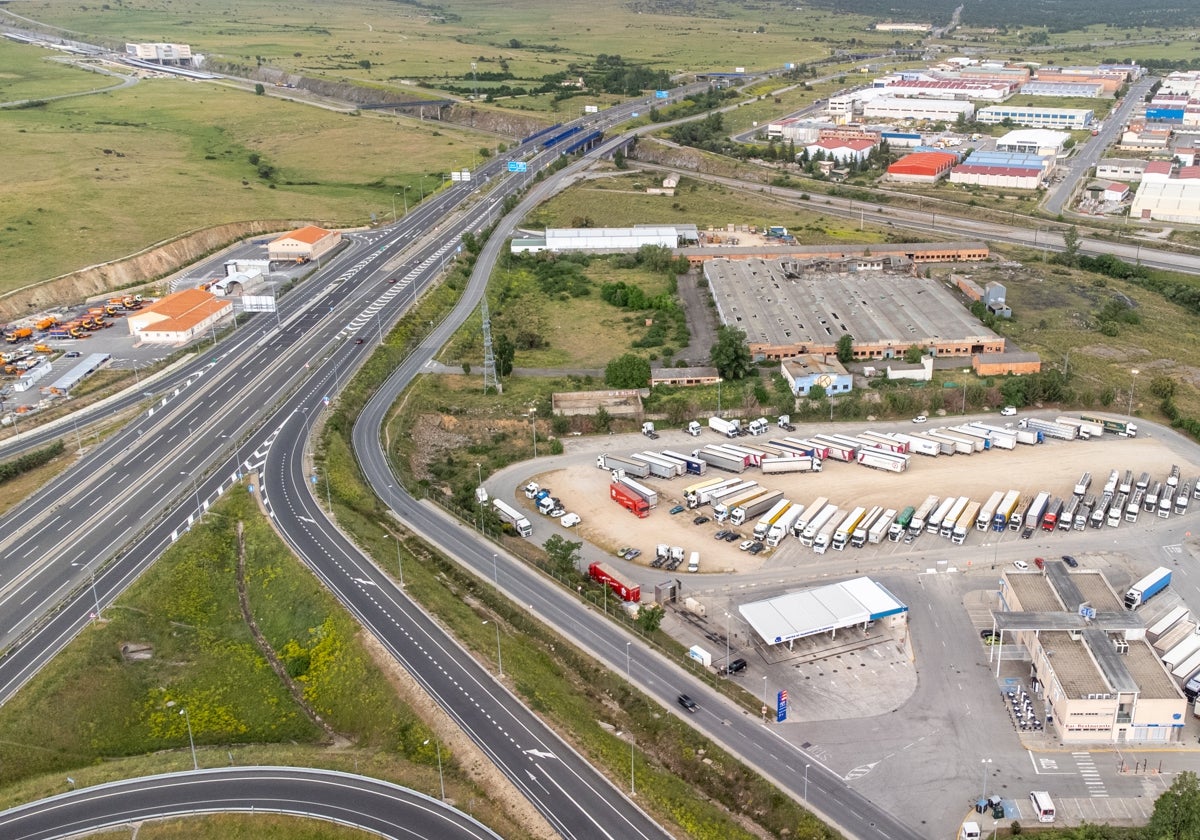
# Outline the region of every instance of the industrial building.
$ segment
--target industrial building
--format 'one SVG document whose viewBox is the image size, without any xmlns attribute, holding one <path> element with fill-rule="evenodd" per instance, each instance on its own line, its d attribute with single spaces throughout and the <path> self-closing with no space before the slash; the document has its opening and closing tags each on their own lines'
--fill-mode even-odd
<svg viewBox="0 0 1200 840">
<path fill-rule="evenodd" d="M 888 167 L 887 172 L 889 180 L 905 182 L 924 183 L 932 183 L 947 176 L 959 159 L 957 154 L 946 152 L 916 152 L 902 157 Z"/>
<path fill-rule="evenodd" d="M 1138 613 L 1128 610 L 1099 571 L 1081 569 L 1073 571 L 1060 561 L 1047 561 L 1044 572 L 1004 572 L 993 617 L 1001 643 L 991 648 L 998 675 L 1001 660 L 1012 660 L 1011 645 L 1015 642 L 1020 659 L 1028 663 L 1035 695 L 1045 704 L 1045 718 L 1063 742 L 1174 742 L 1180 739 L 1188 712 L 1186 699 L 1145 637 L 1145 625 Z"/>
<path fill-rule="evenodd" d="M 1020 93 L 1024 95 L 1049 97 L 1090 98 L 1096 98 L 1102 96 L 1105 92 L 1105 84 L 1101 81 L 1057 82 L 1043 81 L 1039 80 L 1028 82 L 1022 86 Z"/>
<path fill-rule="evenodd" d="M 1172 177 L 1165 179 L 1143 179 L 1133 199 L 1129 214 L 1133 218 L 1177 223 L 1200 224 L 1200 178 L 1186 178 Z"/>
<path fill-rule="evenodd" d="M 318 259 L 335 248 L 342 240 L 340 232 L 328 230 L 313 225 L 309 225 L 282 235 L 268 244 L 268 260 L 275 261 L 306 262 Z"/>
<path fill-rule="evenodd" d="M 825 633 L 834 638 L 839 630 L 885 622 L 900 635 L 906 627 L 908 608 L 883 586 L 867 577 L 860 577 L 838 583 L 824 585 L 742 605 L 737 609 L 762 643 L 768 646 L 791 645 L 797 640 Z"/>
<path fill-rule="evenodd" d="M 1117 158 L 1105 158 L 1097 162 L 1096 173 L 1097 178 L 1135 182 L 1141 180 L 1146 169 L 1147 161 L 1139 159 Z"/>
<path fill-rule="evenodd" d="M 828 397 L 849 393 L 853 386 L 853 377 L 846 370 L 836 356 L 810 354 L 810 355 L 781 360 L 781 374 L 788 383 L 793 394 L 797 396 L 807 396 L 815 388 L 823 390 Z"/>
<path fill-rule="evenodd" d="M 1047 157 L 1055 157 L 1063 153 L 1066 142 L 1071 138 L 1067 132 L 1041 129 L 1011 130 L 996 140 L 996 151 Z"/>
<path fill-rule="evenodd" d="M 977 375 L 982 377 L 987 376 L 1022 375 L 1040 372 L 1041 368 L 1040 356 L 1035 352 L 1013 352 L 983 353 L 972 355 L 972 368 Z"/>
<path fill-rule="evenodd" d="M 194 63 L 190 45 L 184 44 L 154 43 L 125 43 L 125 54 L 130 58 L 153 63 L 176 66 L 183 65 L 190 66 Z"/>
<path fill-rule="evenodd" d="M 963 79 L 906 79 L 893 77 L 874 80 L 872 87 L 885 89 L 888 95 L 899 96 L 912 96 L 979 101 L 1002 102 L 1009 98 L 1017 88 L 1017 81 L 1010 82 Z"/>
<path fill-rule="evenodd" d="M 818 141 L 805 147 L 810 159 L 821 156 L 825 159 L 843 164 L 848 163 L 860 163 L 868 159 L 877 145 L 877 141 L 864 139 L 850 140 L 835 140 L 831 139 Z"/>
<path fill-rule="evenodd" d="M 126 319 L 131 335 L 144 343 L 183 344 L 203 334 L 224 318 L 233 314 L 233 302 L 227 299 L 220 299 L 206 291 L 194 288 L 180 291 L 166 296 L 128 315 Z"/>
<path fill-rule="evenodd" d="M 976 120 L 983 124 L 1000 124 L 1007 120 L 1011 123 L 1037 128 L 1079 130 L 1087 129 L 1094 120 L 1094 111 L 1090 109 L 1052 108 L 1040 106 L 998 105 L 984 107 L 977 111 Z"/>
<path fill-rule="evenodd" d="M 976 109 L 970 101 L 950 99 L 941 99 L 925 97 L 910 97 L 884 96 L 864 102 L 861 113 L 865 118 L 881 120 L 901 120 L 905 119 L 954 122 L 961 118 L 970 121 L 973 117 Z"/>
<path fill-rule="evenodd" d="M 651 373 L 650 384 L 652 388 L 660 385 L 680 387 L 685 387 L 717 384 L 721 381 L 719 373 L 715 367 L 703 366 L 695 367 L 672 367 L 654 368 Z"/>
<path fill-rule="evenodd" d="M 1006 189 L 1038 189 L 1045 174 L 1044 168 L 1025 165 L 1012 164 L 1008 165 L 997 162 L 976 162 L 973 154 L 965 163 L 954 168 L 948 177 L 951 183 L 994 187 Z"/>
<path fill-rule="evenodd" d="M 639 225 L 625 228 L 591 228 L 547 229 L 543 237 L 528 237 L 514 238 L 510 246 L 513 253 L 583 251 L 608 253 L 619 252 L 633 252 L 644 246 L 658 246 L 673 249 L 700 241 L 696 225 Z"/>
<path fill-rule="evenodd" d="M 782 361 L 793 357 L 836 353 L 838 340 L 844 335 L 851 335 L 853 359 L 897 358 L 913 345 L 927 348 L 933 355 L 968 358 L 975 354 L 1004 352 L 1006 340 L 981 325 L 941 283 L 906 273 L 883 271 L 884 263 L 867 257 L 864 261 L 736 260 L 717 258 L 704 263 L 704 272 L 721 323 L 745 331 L 753 359 Z"/>
</svg>

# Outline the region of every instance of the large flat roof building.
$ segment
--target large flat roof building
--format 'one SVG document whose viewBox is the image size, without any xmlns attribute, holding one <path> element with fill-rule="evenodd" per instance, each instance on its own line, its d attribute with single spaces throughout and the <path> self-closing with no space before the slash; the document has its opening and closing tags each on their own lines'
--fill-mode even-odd
<svg viewBox="0 0 1200 840">
<path fill-rule="evenodd" d="M 640 225 L 624 228 L 592 228 L 546 229 L 544 237 L 527 237 L 513 240 L 511 247 L 513 253 L 547 251 L 557 252 L 574 251 L 612 252 L 635 251 L 644 246 L 658 246 L 675 249 L 687 243 L 700 240 L 696 225 L 673 225 Z"/>
<path fill-rule="evenodd" d="M 778 360 L 811 354 L 833 354 L 842 335 L 852 336 L 854 359 L 900 358 L 911 345 L 924 346 L 935 354 L 968 358 L 974 354 L 1004 352 L 1005 340 L 978 322 L 941 283 L 924 278 L 884 270 L 888 262 L 869 257 L 851 261 L 747 260 L 712 259 L 704 263 L 704 273 L 722 323 L 745 331 L 750 350 L 756 360 Z"/>
<path fill-rule="evenodd" d="M 1023 106 L 1007 104 L 986 107 L 979 109 L 976 114 L 976 120 L 983 124 L 1000 124 L 1006 120 L 1013 124 L 1023 125 L 1035 128 L 1064 129 L 1085 129 L 1093 122 L 1094 111 L 1089 109 L 1051 108 L 1043 106 Z"/>
</svg>

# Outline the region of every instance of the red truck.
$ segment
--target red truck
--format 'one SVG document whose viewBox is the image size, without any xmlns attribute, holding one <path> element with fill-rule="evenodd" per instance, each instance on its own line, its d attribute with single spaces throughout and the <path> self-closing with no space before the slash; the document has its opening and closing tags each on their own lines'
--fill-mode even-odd
<svg viewBox="0 0 1200 840">
<path fill-rule="evenodd" d="M 588 571 L 591 578 L 596 581 L 606 585 L 623 600 L 629 602 L 640 602 L 640 585 L 629 583 L 622 579 L 617 572 L 605 564 L 599 562 L 590 564 Z"/>
<path fill-rule="evenodd" d="M 650 509 L 649 503 L 642 497 L 626 486 L 616 483 L 610 483 L 610 498 L 626 509 L 641 518 L 649 517 Z"/>
</svg>

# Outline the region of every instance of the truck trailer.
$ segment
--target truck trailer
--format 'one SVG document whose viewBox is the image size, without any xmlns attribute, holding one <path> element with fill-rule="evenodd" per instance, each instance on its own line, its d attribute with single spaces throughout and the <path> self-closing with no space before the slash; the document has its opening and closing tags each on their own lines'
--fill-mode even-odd
<svg viewBox="0 0 1200 840">
<path fill-rule="evenodd" d="M 994 426 L 978 422 L 971 422 L 968 427 L 977 429 L 989 435 L 992 443 L 992 448 L 1000 448 L 1008 450 L 1016 449 L 1017 441 L 1017 436 L 1014 430 L 1002 427 Z"/>
<path fill-rule="evenodd" d="M 887 537 L 892 526 L 895 522 L 897 517 L 897 513 L 896 509 L 888 508 L 881 513 L 870 527 L 867 537 L 867 541 L 871 544 L 881 544 L 883 540 Z"/>
<path fill-rule="evenodd" d="M 1018 423 L 1019 427 L 1027 430 L 1040 432 L 1044 437 L 1060 439 L 1069 441 L 1077 439 L 1079 430 L 1074 426 L 1069 426 L 1052 421 L 1043 420 L 1039 418 L 1028 417 L 1023 419 Z"/>
<path fill-rule="evenodd" d="M 804 505 L 794 504 L 768 529 L 765 542 L 769 547 L 776 547 L 789 534 L 793 533 L 793 528 L 804 512 Z"/>
<path fill-rule="evenodd" d="M 866 445 L 870 447 L 900 454 L 908 454 L 910 447 L 908 443 L 881 433 L 867 431 L 855 436 Z"/>
<path fill-rule="evenodd" d="M 651 475 L 657 478 L 669 480 L 676 476 L 676 465 L 656 457 L 650 456 L 644 453 L 634 453 L 629 459 L 646 464 Z"/>
<path fill-rule="evenodd" d="M 873 506 L 867 513 L 856 527 L 850 538 L 851 547 L 860 548 L 864 546 L 876 522 L 882 515 L 884 509 L 880 506 Z"/>
<path fill-rule="evenodd" d="M 858 446 L 839 441 L 829 436 L 817 435 L 812 438 L 813 442 L 825 448 L 828 453 L 827 457 L 832 459 L 850 463 L 856 460 Z"/>
<path fill-rule="evenodd" d="M 915 537 L 924 531 L 927 525 L 928 518 L 933 514 L 939 503 L 939 498 L 935 495 L 929 495 L 923 503 L 918 507 L 910 521 L 908 529 L 908 534 Z"/>
<path fill-rule="evenodd" d="M 1047 531 L 1052 531 L 1056 530 L 1059 518 L 1064 508 L 1064 504 L 1061 498 L 1057 497 L 1052 497 L 1046 507 L 1041 523 L 1042 530 Z"/>
<path fill-rule="evenodd" d="M 758 486 L 757 482 L 753 481 L 737 481 L 737 482 L 710 493 L 702 491 L 699 498 L 703 500 L 701 504 L 707 503 L 714 506 L 724 500 L 736 497 Z"/>
<path fill-rule="evenodd" d="M 1086 471 L 1075 485 L 1073 491 L 1074 495 L 1081 498 L 1086 495 L 1090 488 L 1092 481 L 1092 474 Z"/>
<path fill-rule="evenodd" d="M 685 500 L 688 507 L 693 509 L 708 503 L 712 495 L 726 489 L 745 483 L 737 478 L 732 478 L 703 483 L 699 485 L 694 485 L 685 491 Z"/>
<path fill-rule="evenodd" d="M 624 470 L 626 474 L 639 478 L 647 478 L 650 474 L 650 468 L 648 464 L 640 460 L 636 460 L 626 457 L 613 455 L 606 453 L 597 456 L 596 463 L 597 468 L 611 470 Z"/>
<path fill-rule="evenodd" d="M 943 448 L 940 442 L 932 441 L 919 435 L 915 435 L 896 433 L 895 438 L 905 443 L 909 448 L 909 452 L 934 457 L 943 454 Z"/>
<path fill-rule="evenodd" d="M 813 542 L 813 549 L 816 554 L 824 554 L 828 548 L 839 525 L 839 522 L 842 517 L 834 517 L 827 521 L 815 536 Z"/>
<path fill-rule="evenodd" d="M 1073 528 L 1074 519 L 1081 501 L 1078 497 L 1073 495 L 1064 501 L 1064 506 L 1058 517 L 1057 528 L 1061 531 L 1069 531 Z"/>
<path fill-rule="evenodd" d="M 610 499 L 640 518 L 649 516 L 650 506 L 643 497 L 622 483 L 614 482 L 610 484 Z"/>
<path fill-rule="evenodd" d="M 1145 490 L 1140 489 L 1135 489 L 1125 509 L 1125 518 L 1127 522 L 1136 523 L 1142 506 Z"/>
<path fill-rule="evenodd" d="M 624 476 L 619 476 L 616 482 L 630 489 L 644 499 L 651 509 L 658 505 L 658 495 L 656 491 L 636 481 L 625 474 Z"/>
<path fill-rule="evenodd" d="M 633 603 L 640 602 L 640 585 L 626 580 L 614 569 L 604 563 L 596 562 L 588 566 L 589 576 L 594 580 L 609 587 L 614 593 L 624 601 Z"/>
<path fill-rule="evenodd" d="M 764 540 L 771 528 L 787 511 L 793 505 L 788 499 L 779 499 L 756 523 L 753 530 L 753 538 L 756 540 Z"/>
<path fill-rule="evenodd" d="M 964 544 L 968 535 L 975 527 L 982 505 L 978 502 L 970 502 L 957 521 L 952 530 L 951 538 L 953 543 L 959 545 Z"/>
<path fill-rule="evenodd" d="M 1080 419 L 1084 421 L 1098 424 L 1107 432 L 1114 434 L 1131 438 L 1136 437 L 1137 431 L 1137 427 L 1134 423 L 1092 414 L 1081 414 Z"/>
<path fill-rule="evenodd" d="M 764 474 L 772 474 L 818 472 L 822 471 L 822 462 L 818 459 L 810 457 L 773 457 L 764 459 L 759 466 Z"/>
<path fill-rule="evenodd" d="M 896 542 L 900 540 L 906 532 L 916 511 L 915 506 L 907 506 L 899 512 L 887 531 L 887 537 L 889 541 Z"/>
<path fill-rule="evenodd" d="M 821 496 L 809 505 L 804 508 L 803 513 L 792 523 L 792 535 L 799 538 L 808 525 L 827 505 L 828 501 L 827 497 Z"/>
<path fill-rule="evenodd" d="M 959 519 L 970 503 L 970 499 L 965 496 L 957 498 L 942 519 L 941 524 L 938 531 L 939 535 L 945 538 L 951 538 Z"/>
<path fill-rule="evenodd" d="M 961 425 L 959 426 L 949 427 L 948 431 L 952 432 L 960 436 L 973 438 L 982 442 L 982 449 L 986 451 L 992 449 L 992 440 L 991 435 L 981 430 L 968 425 Z M 977 446 L 977 451 L 981 448 Z"/>
<path fill-rule="evenodd" d="M 730 523 L 735 526 L 740 526 L 770 509 L 779 501 L 783 499 L 783 491 L 776 490 L 767 492 L 756 498 L 751 502 L 740 505 L 732 509 L 730 513 Z"/>
<path fill-rule="evenodd" d="M 977 515 L 975 526 L 976 530 L 983 531 L 988 531 L 992 524 L 996 512 L 1005 494 L 998 490 L 993 492 L 986 502 L 982 505 Z"/>
<path fill-rule="evenodd" d="M 834 520 L 839 511 L 837 505 L 826 505 L 808 524 L 800 536 L 800 543 L 807 547 L 813 547 L 817 536 L 827 524 Z"/>
<path fill-rule="evenodd" d="M 968 442 L 957 437 L 946 434 L 941 430 L 932 430 L 924 433 L 925 437 L 938 442 L 944 444 L 943 451 L 945 454 L 973 454 L 975 450 L 974 442 Z M 946 453 L 945 445 L 949 447 L 950 452 Z"/>
<path fill-rule="evenodd" d="M 1107 526 L 1115 528 L 1120 526 L 1121 521 L 1124 517 L 1128 501 L 1129 494 L 1125 493 L 1121 493 L 1116 496 L 1107 513 Z"/>
<path fill-rule="evenodd" d="M 713 517 L 715 521 L 722 523 L 729 518 L 735 510 L 754 501 L 754 500 L 771 492 L 766 488 L 759 486 L 739 494 L 713 501 Z"/>
<path fill-rule="evenodd" d="M 707 465 L 703 460 L 691 455 L 686 454 L 671 450 L 663 450 L 661 455 L 683 462 L 687 473 L 696 476 L 705 476 Z"/>
<path fill-rule="evenodd" d="M 694 455 L 711 467 L 735 474 L 744 473 L 746 466 L 744 458 L 728 453 L 712 447 L 705 447 L 695 451 Z"/>
<path fill-rule="evenodd" d="M 958 497 L 950 496 L 945 498 L 928 518 L 926 525 L 926 531 L 935 534 L 940 534 L 941 526 L 943 521 L 958 500 Z"/>
<path fill-rule="evenodd" d="M 521 512 L 511 505 L 498 498 L 493 500 L 493 508 L 496 514 L 505 522 L 511 525 L 520 536 L 528 538 L 533 535 L 530 520 Z"/>
<path fill-rule="evenodd" d="M 1126 610 L 1135 610 L 1170 585 L 1171 579 L 1171 570 L 1159 567 L 1131 586 L 1126 594 Z"/>
<path fill-rule="evenodd" d="M 1015 512 L 1020 502 L 1020 493 L 1016 490 L 1009 490 L 1005 495 L 997 508 L 992 524 L 992 530 L 998 532 L 1004 531 Z"/>
<path fill-rule="evenodd" d="M 871 448 L 864 448 L 859 450 L 857 458 L 859 464 L 868 467 L 896 473 L 904 472 L 907 468 L 910 456 L 906 454 Z"/>
<path fill-rule="evenodd" d="M 729 420 L 714 416 L 709 418 L 708 425 L 711 430 L 727 438 L 737 438 L 740 431 L 740 423 L 737 419 Z"/>
</svg>

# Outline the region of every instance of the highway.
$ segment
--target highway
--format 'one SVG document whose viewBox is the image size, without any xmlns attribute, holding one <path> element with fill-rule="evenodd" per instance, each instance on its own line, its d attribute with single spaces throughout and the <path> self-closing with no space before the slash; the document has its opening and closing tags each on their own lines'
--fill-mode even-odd
<svg viewBox="0 0 1200 840">
<path fill-rule="evenodd" d="M 228 768 L 139 778 L 85 788 L 0 812 L 0 836 L 17 840 L 56 840 L 99 830 L 134 825 L 147 819 L 229 812 L 287 814 L 338 823 L 397 840 L 432 838 L 439 840 L 498 840 L 499 836 L 469 816 L 416 791 L 371 778 L 344 773 L 289 767 L 261 767 L 253 768 Z"/>
</svg>

